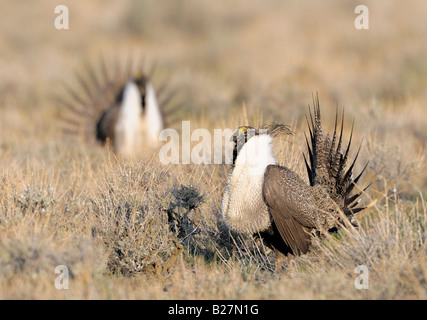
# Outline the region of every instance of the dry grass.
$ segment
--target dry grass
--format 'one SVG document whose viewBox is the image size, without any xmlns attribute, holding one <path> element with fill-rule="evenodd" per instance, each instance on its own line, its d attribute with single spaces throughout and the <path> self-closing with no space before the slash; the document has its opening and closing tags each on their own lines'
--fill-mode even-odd
<svg viewBox="0 0 427 320">
<path fill-rule="evenodd" d="M 66 0 L 70 13 L 70 30 L 60 32 L 53 27 L 55 1 L 43 0 L 36 4 L 2 1 L 0 11 L 7 12 L 0 24 L 0 298 L 49 299 L 404 299 L 427 299 L 426 193 L 427 85 L 425 4 L 402 5 L 399 1 L 379 1 L 369 4 L 371 28 L 365 32 L 354 29 L 354 4 L 331 0 L 316 4 L 306 1 L 236 1 L 228 6 L 210 1 L 180 0 L 160 4 L 150 1 L 92 2 L 86 5 Z M 366 182 L 373 182 L 364 199 L 369 208 L 359 215 L 360 229 L 343 231 L 326 239 L 316 239 L 310 254 L 294 259 L 290 265 L 278 271 L 273 254 L 258 241 L 229 232 L 219 214 L 228 168 L 222 165 L 162 165 L 156 155 L 133 160 L 119 160 L 99 146 L 85 145 L 61 135 L 57 120 L 62 111 L 52 99 L 84 64 L 101 52 L 110 55 L 144 52 L 148 64 L 157 63 L 155 82 L 169 77 L 169 84 L 179 92 L 180 118 L 191 121 L 192 128 L 228 128 L 276 120 L 290 125 L 296 134 L 276 147 L 281 162 L 303 175 L 305 170 L 301 154 L 304 150 L 305 113 L 313 92 L 319 91 L 324 127 L 332 129 L 336 104 L 345 108 L 347 131 L 355 118 L 354 144 L 363 143 L 358 170 L 370 159 Z M 66 265 L 72 273 L 68 290 L 57 290 L 54 285 L 57 265 Z M 369 267 L 369 290 L 355 290 L 355 267 L 361 263 Z"/>
</svg>

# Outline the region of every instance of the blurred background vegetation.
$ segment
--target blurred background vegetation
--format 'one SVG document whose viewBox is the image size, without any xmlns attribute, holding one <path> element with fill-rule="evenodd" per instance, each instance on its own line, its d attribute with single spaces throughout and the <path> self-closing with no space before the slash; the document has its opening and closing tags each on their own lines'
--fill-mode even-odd
<svg viewBox="0 0 427 320">
<path fill-rule="evenodd" d="M 426 297 L 425 282 L 427 278 L 425 232 L 427 176 L 425 163 L 427 134 L 427 60 L 426 21 L 427 4 L 420 1 L 375 0 L 364 3 L 369 9 L 369 30 L 357 30 L 354 26 L 356 1 L 260 0 L 209 1 L 205 0 L 137 1 L 94 0 L 89 2 L 42 0 L 27 2 L 6 0 L 0 2 L 0 268 L 0 298 L 219 298 L 367 298 Z M 354 145 L 362 144 L 360 167 L 370 159 L 366 181 L 374 182 L 366 201 L 371 207 L 362 215 L 364 228 L 361 234 L 346 237 L 338 244 L 333 241 L 315 253 L 299 259 L 294 269 L 278 276 L 270 272 L 272 262 L 257 250 L 232 240 L 218 213 L 228 168 L 220 166 L 162 166 L 154 160 L 117 164 L 105 150 L 76 144 L 62 137 L 58 120 L 63 111 L 52 98 L 64 93 L 64 84 L 73 82 L 86 63 L 98 59 L 100 55 L 116 57 L 142 56 L 148 68 L 155 65 L 154 84 L 166 81 L 176 92 L 180 119 L 192 121 L 192 128 L 234 128 L 248 121 L 253 125 L 274 120 L 291 125 L 296 134 L 281 153 L 281 161 L 304 175 L 301 153 L 304 149 L 305 113 L 314 93 L 319 93 L 325 129 L 332 130 L 337 106 L 345 109 L 347 133 L 355 119 Z M 53 286 L 53 267 L 61 263 L 72 266 L 76 286 L 62 296 Z M 356 263 L 368 263 L 374 270 L 372 277 L 377 286 L 366 292 L 355 292 L 353 271 Z M 69 30 L 56 30 L 54 8 L 61 4 L 69 8 Z M 151 274 L 128 281 L 127 275 L 136 273 Z M 177 230 L 167 229 L 173 216 Z M 197 204 L 192 210 L 183 200 Z M 147 232 L 148 225 L 159 232 Z M 151 290 L 141 291 L 149 283 Z"/>
</svg>

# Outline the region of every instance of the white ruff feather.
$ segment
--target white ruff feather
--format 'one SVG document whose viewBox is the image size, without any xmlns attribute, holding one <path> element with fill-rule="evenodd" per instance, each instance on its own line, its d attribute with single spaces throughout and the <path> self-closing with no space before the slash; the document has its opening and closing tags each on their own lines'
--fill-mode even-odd
<svg viewBox="0 0 427 320">
<path fill-rule="evenodd" d="M 142 113 L 141 100 L 141 95 L 137 85 L 133 82 L 129 82 L 126 86 L 123 93 L 123 99 L 118 120 L 115 127 L 115 132 L 114 147 L 116 152 L 123 155 L 131 155 L 138 146 L 139 142 L 140 126 L 140 118 Z"/>
<path fill-rule="evenodd" d="M 159 144 L 159 135 L 164 126 L 162 117 L 157 100 L 155 91 L 151 83 L 147 81 L 146 88 L 146 94 L 145 99 L 146 103 L 145 110 L 145 125 L 147 138 L 147 142 L 152 143 Z"/>
<path fill-rule="evenodd" d="M 252 234 L 266 230 L 271 225 L 268 209 L 263 199 L 262 188 L 264 181 L 264 174 L 268 165 L 277 163 L 272 150 L 272 137 L 266 134 L 253 137 L 243 146 L 238 155 L 234 167 L 230 173 L 222 204 L 222 213 L 228 225 L 233 229 L 239 232 Z"/>
</svg>

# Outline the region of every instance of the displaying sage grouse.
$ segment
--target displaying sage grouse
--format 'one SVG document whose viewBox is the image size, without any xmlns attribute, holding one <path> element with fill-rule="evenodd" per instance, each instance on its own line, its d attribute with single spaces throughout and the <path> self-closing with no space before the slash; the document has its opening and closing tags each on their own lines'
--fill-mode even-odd
<svg viewBox="0 0 427 320">
<path fill-rule="evenodd" d="M 353 128 L 345 152 L 342 151 L 343 117 L 339 135 L 337 131 L 338 114 L 335 121 L 335 129 L 332 136 L 324 134 L 321 123 L 319 102 L 317 97 L 314 103 L 314 120 L 310 109 L 310 120 L 307 119 L 310 135 L 310 144 L 307 138 L 309 164 L 304 154 L 309 180 L 309 185 L 290 169 L 279 165 L 273 153 L 272 141 L 277 134 L 288 129 L 284 126 L 272 125 L 264 130 L 257 130 L 248 126 L 238 128 L 232 136 L 234 143 L 233 159 L 222 204 L 222 214 L 226 222 L 231 229 L 241 233 L 260 235 L 268 246 L 286 255 L 307 253 L 311 243 L 311 230 L 334 231 L 344 223 L 344 218 L 356 227 L 355 214 L 366 208 L 358 207 L 361 195 L 366 189 L 356 194 L 352 192 L 366 168 L 354 179 L 353 170 L 359 151 L 347 169 L 347 165 L 352 136 Z"/>
<path fill-rule="evenodd" d="M 121 155 L 133 155 L 141 149 L 141 145 L 151 148 L 159 145 L 159 133 L 166 126 L 165 122 L 171 114 L 172 110 L 165 111 L 166 106 L 173 96 L 173 91 L 167 92 L 164 85 L 156 92 L 150 79 L 153 72 L 146 74 L 141 65 L 135 67 L 129 59 L 126 63 L 121 63 L 117 60 L 109 68 L 101 57 L 99 61 L 99 67 L 95 68 L 90 64 L 86 66 L 87 72 L 85 77 L 81 75 L 76 76 L 78 85 L 74 88 L 67 86 L 68 96 L 59 98 L 61 105 L 66 107 L 70 111 L 63 116 L 64 132 L 81 136 L 86 141 L 97 141 L 103 145 L 111 145 L 115 153 Z"/>
</svg>

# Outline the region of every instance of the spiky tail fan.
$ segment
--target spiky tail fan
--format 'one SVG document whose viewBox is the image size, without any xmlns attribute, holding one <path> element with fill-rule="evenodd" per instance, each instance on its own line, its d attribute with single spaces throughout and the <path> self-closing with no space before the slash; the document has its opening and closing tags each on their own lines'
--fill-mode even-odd
<svg viewBox="0 0 427 320">
<path fill-rule="evenodd" d="M 354 121 L 353 123 L 348 144 L 344 153 L 342 148 L 343 140 L 344 112 L 342 116 L 339 135 L 337 132 L 338 118 L 338 110 L 336 114 L 335 126 L 332 138 L 328 133 L 325 137 L 321 123 L 320 106 L 317 94 L 313 99 L 313 115 L 310 108 L 310 119 L 306 118 L 309 129 L 310 141 L 306 135 L 309 163 L 304 153 L 304 158 L 310 183 L 311 186 L 320 185 L 336 203 L 351 223 L 356 227 L 355 215 L 367 207 L 358 207 L 360 201 L 360 197 L 370 184 L 358 193 L 352 194 L 355 187 L 366 169 L 369 161 L 359 174 L 354 179 L 353 170 L 360 151 L 360 146 L 348 169 L 347 167 L 350 147 L 352 140 Z"/>
<path fill-rule="evenodd" d="M 61 110 L 62 129 L 65 134 L 72 135 L 76 135 L 82 137 L 84 141 L 91 142 L 102 139 L 96 135 L 98 121 L 104 116 L 104 112 L 114 104 L 122 91 L 129 80 L 137 78 L 143 78 L 151 81 L 155 68 L 148 71 L 144 71 L 143 58 L 136 61 L 130 57 L 123 63 L 117 58 L 107 65 L 102 55 L 98 60 L 98 64 L 86 63 L 86 72 L 76 74 L 76 86 L 65 84 L 65 94 L 54 97 L 58 103 L 65 110 Z M 170 103 L 175 94 L 174 90 L 169 89 L 167 83 L 165 82 L 156 89 L 157 98 L 164 121 L 165 127 L 170 126 L 173 118 L 173 114 L 176 110 L 175 106 L 171 106 Z"/>
</svg>

